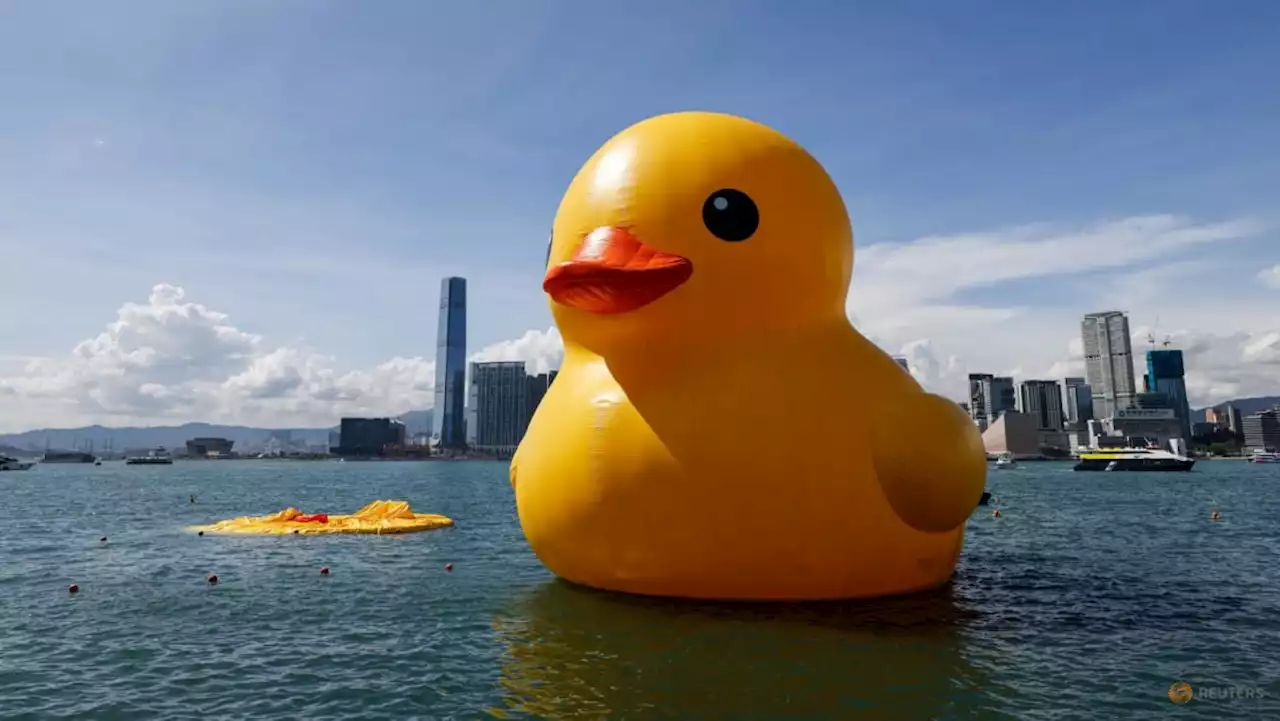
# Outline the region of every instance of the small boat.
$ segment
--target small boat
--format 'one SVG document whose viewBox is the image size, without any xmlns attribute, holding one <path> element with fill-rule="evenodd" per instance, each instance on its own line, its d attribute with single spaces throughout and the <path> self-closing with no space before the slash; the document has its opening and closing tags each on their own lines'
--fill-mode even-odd
<svg viewBox="0 0 1280 721">
<path fill-rule="evenodd" d="M 16 471 L 27 470 L 33 467 L 35 463 L 31 461 L 22 461 L 8 456 L 0 455 L 0 471 Z"/>
<path fill-rule="evenodd" d="M 174 463 L 172 457 L 163 447 L 157 447 L 144 456 L 133 456 L 126 459 L 125 463 L 128 465 L 166 465 Z"/>
<path fill-rule="evenodd" d="M 1013 456 L 1013 454 L 1009 452 L 1002 452 L 997 455 L 995 466 L 998 469 L 1008 469 L 1017 467 L 1017 463 Z"/>
<path fill-rule="evenodd" d="M 1081 471 L 1190 471 L 1195 464 L 1195 460 L 1155 447 L 1145 448 L 1102 448 L 1081 452 L 1078 462 L 1073 470 Z"/>
<path fill-rule="evenodd" d="M 1252 455 L 1249 459 L 1249 463 L 1271 463 L 1280 464 L 1280 453 L 1271 452 L 1260 450 L 1254 450 Z"/>
</svg>

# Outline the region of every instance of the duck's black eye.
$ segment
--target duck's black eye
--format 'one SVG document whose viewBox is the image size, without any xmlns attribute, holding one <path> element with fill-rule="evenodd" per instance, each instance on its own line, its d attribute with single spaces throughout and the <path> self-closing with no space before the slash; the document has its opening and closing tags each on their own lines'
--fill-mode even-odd
<svg viewBox="0 0 1280 721">
<path fill-rule="evenodd" d="M 757 231 L 759 224 L 759 213 L 757 207 L 750 197 L 741 191 L 733 189 L 722 189 L 711 194 L 704 203 L 702 210 L 702 217 L 706 228 L 719 239 L 730 242 L 740 242 L 748 239 Z"/>
</svg>

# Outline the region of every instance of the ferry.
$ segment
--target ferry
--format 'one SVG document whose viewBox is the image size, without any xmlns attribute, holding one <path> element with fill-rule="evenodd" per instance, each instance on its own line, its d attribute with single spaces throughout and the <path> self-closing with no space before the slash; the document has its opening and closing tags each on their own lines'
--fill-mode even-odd
<svg viewBox="0 0 1280 721">
<path fill-rule="evenodd" d="M 1255 463 L 1273 463 L 1280 464 L 1280 453 L 1271 452 L 1260 450 L 1254 450 L 1248 462 Z"/>
<path fill-rule="evenodd" d="M 166 465 L 174 463 L 172 457 L 163 447 L 158 447 L 144 456 L 135 456 L 127 458 L 125 462 L 128 465 Z"/>
<path fill-rule="evenodd" d="M 1145 448 L 1105 448 L 1082 451 L 1074 471 L 1190 471 L 1194 464 L 1195 460 L 1155 447 Z"/>
<path fill-rule="evenodd" d="M 35 463 L 31 461 L 23 461 L 4 455 L 0 455 L 0 471 L 16 471 L 27 470 L 33 467 Z"/>
</svg>

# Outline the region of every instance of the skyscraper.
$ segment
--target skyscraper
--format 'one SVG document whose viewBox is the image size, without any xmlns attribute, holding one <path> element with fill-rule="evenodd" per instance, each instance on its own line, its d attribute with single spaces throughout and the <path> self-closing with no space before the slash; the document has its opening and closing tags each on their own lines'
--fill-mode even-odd
<svg viewBox="0 0 1280 721">
<path fill-rule="evenodd" d="M 1006 412 L 1016 409 L 1016 391 L 1012 377 L 997 377 L 990 374 L 969 374 L 970 398 L 970 416 L 980 428 L 984 430 Z"/>
<path fill-rule="evenodd" d="M 1183 355 L 1181 350 L 1171 349 L 1147 350 L 1146 357 L 1148 391 L 1165 395 L 1178 416 L 1185 441 L 1191 439 L 1190 411 L 1185 382 Z"/>
<path fill-rule="evenodd" d="M 464 410 L 466 394 L 466 280 L 459 277 L 447 277 L 442 279 L 436 353 L 433 424 L 432 433 L 442 449 L 458 449 L 466 446 Z"/>
<path fill-rule="evenodd" d="M 519 444 L 530 421 L 529 404 L 530 380 L 523 361 L 471 363 L 471 399 L 474 429 L 472 433 L 474 445 L 479 448 L 500 453 L 512 453 Z"/>
<path fill-rule="evenodd" d="M 1131 407 L 1136 390 L 1135 385 L 1130 333 L 1128 319 L 1120 310 L 1085 314 L 1081 328 L 1087 380 L 1091 389 L 1095 417 L 1102 419 L 1112 418 L 1116 411 Z"/>
<path fill-rule="evenodd" d="M 1038 429 L 1047 430 L 1059 430 L 1063 427 L 1062 394 L 1058 382 L 1049 380 L 1027 380 L 1022 383 L 1019 389 L 1021 412 L 1036 419 Z"/>
<path fill-rule="evenodd" d="M 1075 377 L 1067 377 L 1064 382 L 1066 401 L 1064 408 L 1065 419 L 1068 423 L 1081 424 L 1094 419 L 1091 387 L 1087 384 L 1085 378 Z"/>
</svg>

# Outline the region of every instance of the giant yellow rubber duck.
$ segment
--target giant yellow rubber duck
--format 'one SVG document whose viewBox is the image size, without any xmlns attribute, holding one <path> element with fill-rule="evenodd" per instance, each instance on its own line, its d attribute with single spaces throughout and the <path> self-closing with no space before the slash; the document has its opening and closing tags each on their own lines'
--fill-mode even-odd
<svg viewBox="0 0 1280 721">
<path fill-rule="evenodd" d="M 690 112 L 652 117 L 619 133 L 595 153 L 572 180 L 555 217 L 543 286 L 566 347 L 561 370 L 530 424 L 510 469 L 521 526 L 534 552 L 555 575 L 583 585 L 635 594 L 727 600 L 810 600 L 884 596 L 941 586 L 954 574 L 967 519 L 978 503 L 986 477 L 985 453 L 977 430 L 956 403 L 925 392 L 895 362 L 852 327 L 844 310 L 853 267 L 852 230 L 841 195 L 821 165 L 794 141 L 756 122 L 721 114 Z"/>
</svg>

